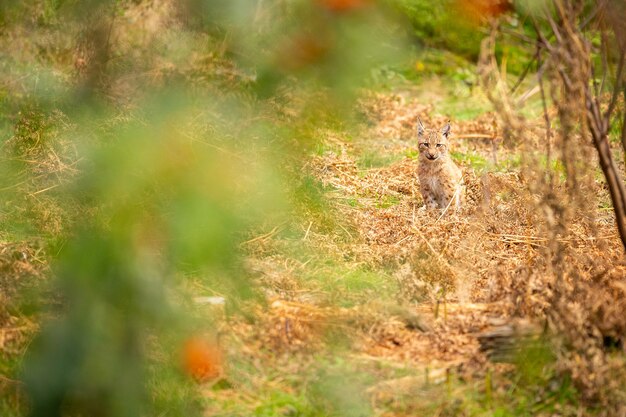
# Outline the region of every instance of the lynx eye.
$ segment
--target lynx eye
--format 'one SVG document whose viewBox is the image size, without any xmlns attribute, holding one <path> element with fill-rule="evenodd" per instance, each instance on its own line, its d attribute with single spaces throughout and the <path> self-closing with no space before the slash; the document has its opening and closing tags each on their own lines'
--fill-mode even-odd
<svg viewBox="0 0 626 417">
<path fill-rule="evenodd" d="M 437 146 L 435 147 L 439 148 L 443 146 L 443 144 L 439 143 L 435 145 Z"/>
</svg>

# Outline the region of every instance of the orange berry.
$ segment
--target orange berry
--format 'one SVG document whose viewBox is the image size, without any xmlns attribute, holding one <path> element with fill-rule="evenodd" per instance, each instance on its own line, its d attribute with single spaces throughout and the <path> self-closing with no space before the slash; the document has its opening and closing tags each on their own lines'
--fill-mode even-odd
<svg viewBox="0 0 626 417">
<path fill-rule="evenodd" d="M 323 38 L 319 38 L 308 35 L 301 35 L 293 38 L 284 49 L 286 52 L 281 54 L 279 58 L 279 64 L 281 68 L 292 71 L 300 70 L 308 66 L 316 64 L 324 58 L 329 49 L 329 45 Z"/>
<path fill-rule="evenodd" d="M 472 22 L 476 24 L 487 18 L 493 17 L 497 17 L 512 10 L 514 6 L 512 0 L 456 0 L 456 5 L 461 14 L 462 14 Z"/>
<path fill-rule="evenodd" d="M 221 351 L 217 344 L 209 342 L 205 339 L 198 337 L 192 337 L 185 342 L 183 350 L 183 364 L 184 370 L 198 382 L 205 382 L 217 378 L 222 375 L 223 369 L 223 356 Z"/>
<path fill-rule="evenodd" d="M 346 12 L 355 10 L 360 9 L 369 4 L 371 2 L 368 0 L 316 0 L 317 4 L 326 9 L 333 12 Z"/>
</svg>

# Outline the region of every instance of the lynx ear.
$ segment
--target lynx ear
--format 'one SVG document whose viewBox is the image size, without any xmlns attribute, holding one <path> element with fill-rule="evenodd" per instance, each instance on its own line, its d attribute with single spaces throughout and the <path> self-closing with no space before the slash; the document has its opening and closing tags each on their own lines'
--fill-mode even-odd
<svg viewBox="0 0 626 417">
<path fill-rule="evenodd" d="M 418 116 L 418 123 L 417 127 L 418 131 L 418 136 L 423 136 L 425 129 L 422 123 L 420 118 Z"/>
<path fill-rule="evenodd" d="M 446 137 L 447 138 L 450 132 L 450 128 L 451 128 L 449 120 L 443 128 L 442 131 L 442 135 Z"/>
</svg>

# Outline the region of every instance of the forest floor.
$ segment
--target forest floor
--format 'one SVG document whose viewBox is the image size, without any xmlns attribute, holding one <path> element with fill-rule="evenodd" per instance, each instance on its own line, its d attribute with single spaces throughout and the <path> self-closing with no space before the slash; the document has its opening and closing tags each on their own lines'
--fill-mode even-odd
<svg viewBox="0 0 626 417">
<path fill-rule="evenodd" d="M 352 137 L 334 132 L 319 132 L 325 139 L 307 164 L 308 173 L 319 182 L 328 205 L 294 229 L 279 225 L 252 236 L 246 244 L 247 267 L 266 297 L 266 304 L 252 308 L 253 321 L 226 321 L 219 330 L 231 364 L 227 384 L 207 387 L 208 415 L 457 415 L 567 415 L 579 412 L 572 386 L 556 372 L 552 350 L 540 342 L 511 356 L 502 363 L 491 363 L 480 349 L 479 335 L 504 325 L 529 325 L 511 298 L 511 289 L 529 259 L 537 258 L 547 243 L 532 220 L 533 202 L 520 170 L 520 149 L 503 146 L 494 114 L 479 110 L 486 107 L 480 93 L 465 91 L 460 99 L 455 91 L 427 84 L 418 88 L 366 95 L 359 107 L 363 128 Z M 414 126 L 418 115 L 427 126 L 440 127 L 452 116 L 452 156 L 463 169 L 468 190 L 466 206 L 457 214 L 423 211 L 417 176 L 418 158 Z M 610 211 L 599 208 L 596 232 L 575 225 L 574 246 L 600 241 L 607 259 L 619 260 L 621 250 Z M 608 194 L 599 186 L 597 192 L 608 200 Z"/>
<path fill-rule="evenodd" d="M 190 389 L 201 391 L 206 416 L 260 416 L 571 415 L 582 412 L 574 386 L 557 369 L 554 352 L 541 339 L 496 364 L 480 349 L 479 336 L 504 325 L 531 326 L 527 313 L 512 296 L 534 260 L 542 258 L 547 242 L 532 214 L 537 208 L 521 168 L 520 148 L 502 144 L 502 134 L 485 98 L 476 90 L 445 86 L 436 77 L 416 85 L 403 82 L 402 87 L 364 94 L 356 110 L 357 128 L 347 132 L 319 130 L 320 143 L 307 159 L 302 175 L 304 187 L 321 198 L 305 205 L 305 213 L 289 224 L 268 224 L 264 230 L 253 231 L 241 245 L 247 272 L 261 296 L 239 306 L 237 314 L 231 314 L 228 295 L 219 293 L 202 281 L 188 283 L 200 301 L 195 307 L 209 337 L 217 337 L 224 355 L 215 366 L 220 371 Z M 33 296 L 51 274 L 41 240 L 18 243 L 6 241 L 0 245 L 2 278 L 0 346 L 3 356 L 0 387 L 6 396 L 1 406 L 7 410 L 21 409 L 22 391 L 17 376 L 27 348 L 40 326 Z M 418 115 L 427 127 L 440 127 L 450 118 L 452 125 L 451 156 L 463 168 L 467 189 L 466 205 L 458 214 L 423 211 L 417 176 L 418 156 L 414 125 Z M 575 267 L 585 271 L 585 253 L 605 259 L 611 273 L 624 274 L 621 251 L 606 190 L 598 180 L 595 191 L 603 202 L 596 212 L 595 230 L 574 222 L 568 243 L 582 256 Z M 169 357 L 156 357 L 155 388 L 164 402 L 179 394 L 160 379 L 159 369 L 180 366 Z M 226 308 L 202 303 L 206 296 L 226 296 Z M 528 305 L 537 294 L 531 290 L 522 304 Z M 53 215 L 41 222 L 54 228 Z"/>
</svg>

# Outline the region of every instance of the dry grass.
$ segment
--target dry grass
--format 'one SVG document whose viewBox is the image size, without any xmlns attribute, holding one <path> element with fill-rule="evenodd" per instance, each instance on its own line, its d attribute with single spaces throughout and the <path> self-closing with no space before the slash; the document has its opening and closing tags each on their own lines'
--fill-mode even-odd
<svg viewBox="0 0 626 417">
<path fill-rule="evenodd" d="M 320 256 L 342 261 L 348 268 L 386 271 L 386 279 L 395 280 L 396 288 L 378 303 L 366 298 L 349 308 L 337 308 L 329 294 L 302 278 L 316 262 L 298 260 L 280 250 L 294 242 L 278 233 L 263 234 L 249 248 L 260 284 L 272 298 L 268 307 L 257 310 L 255 324 L 239 324 L 233 328 L 243 344 L 271 354 L 324 351 L 333 340 L 327 338 L 336 331 L 348 337 L 349 352 L 360 360 L 410 364 L 417 369 L 432 369 L 434 375 L 464 375 L 470 378 L 484 378 L 485 365 L 486 358 L 478 349 L 477 335 L 493 326 L 506 323 L 510 315 L 530 316 L 539 321 L 546 320 L 551 281 L 532 271 L 542 271 L 549 240 L 545 235 L 545 218 L 537 209 L 539 199 L 523 173 L 496 162 L 514 157 L 516 150 L 502 147 L 498 139 L 499 129 L 492 115 L 458 124 L 457 130 L 470 139 L 452 139 L 456 150 L 464 154 L 475 152 L 493 164 L 480 172 L 467 161 L 461 161 L 468 186 L 467 204 L 460 213 L 443 215 L 422 211 L 411 122 L 418 115 L 427 122 L 443 122 L 444 118 L 425 113 L 433 109 L 410 100 L 379 95 L 370 98 L 362 105 L 371 122 L 357 140 L 350 141 L 340 135 L 323 132 L 326 151 L 310 160 L 307 168 L 322 184 L 341 224 L 333 233 L 324 233 L 314 218 L 300 225 L 302 244 Z M 568 249 L 567 262 L 578 277 L 577 285 L 598 287 L 586 294 L 621 291 L 624 274 L 622 251 L 610 211 L 598 209 L 592 225 L 582 217 L 573 221 L 568 234 L 558 238 Z M 606 325 L 605 334 L 622 335 L 623 320 L 615 314 L 621 307 L 598 303 L 583 316 Z M 364 151 L 394 156 L 386 166 L 363 169 L 359 165 L 359 158 Z M 395 384 L 394 379 L 372 387 L 369 392 L 373 399 L 386 398 L 386 383 Z M 600 182 L 587 191 L 603 197 L 606 193 Z M 397 383 L 415 386 L 415 382 L 402 379 Z M 541 133 L 538 122 L 533 128 Z M 568 372 L 575 368 L 563 366 Z"/>
<path fill-rule="evenodd" d="M 12 243 L 2 242 L 0 246 L 0 397 L 4 398 L 3 404 L 10 404 L 14 412 L 22 408 L 24 403 L 21 382 L 13 377 L 15 367 L 19 368 L 26 351 L 27 347 L 39 328 L 39 324 L 26 309 L 24 303 L 33 303 L 25 294 L 32 293 L 33 289 L 44 285 L 46 276 L 49 272 L 47 260 L 43 250 L 38 243 Z"/>
</svg>

